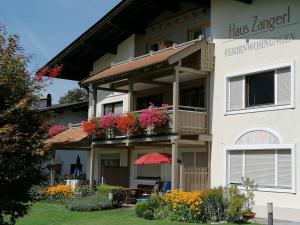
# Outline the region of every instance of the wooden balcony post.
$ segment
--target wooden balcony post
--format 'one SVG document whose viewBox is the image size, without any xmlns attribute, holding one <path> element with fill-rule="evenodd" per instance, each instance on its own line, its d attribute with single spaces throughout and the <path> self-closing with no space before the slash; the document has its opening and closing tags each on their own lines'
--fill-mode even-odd
<svg viewBox="0 0 300 225">
<path fill-rule="evenodd" d="M 178 187 L 178 172 L 179 167 L 178 162 L 178 143 L 175 141 L 176 142 L 172 143 L 172 160 L 171 177 L 171 185 L 172 189 L 177 189 Z"/>
<path fill-rule="evenodd" d="M 53 186 L 54 186 L 55 182 L 55 172 L 56 174 L 55 165 L 55 156 L 56 150 L 54 149 L 52 149 L 51 156 L 51 163 L 50 178 L 50 185 Z"/>
<path fill-rule="evenodd" d="M 92 146 L 90 154 L 90 169 L 89 173 L 90 171 L 89 178 L 89 183 L 92 188 L 94 187 L 94 173 L 95 167 L 94 169 L 95 165 L 94 167 L 95 161 L 95 150 Z"/>
<path fill-rule="evenodd" d="M 132 79 L 128 78 L 128 112 L 134 111 L 133 110 L 133 83 Z"/>
<path fill-rule="evenodd" d="M 97 115 L 97 89 L 96 85 L 94 85 L 92 86 L 93 92 L 93 116 L 96 117 Z"/>
<path fill-rule="evenodd" d="M 175 69 L 175 73 L 173 83 L 173 124 L 172 131 L 173 133 L 177 133 L 178 131 L 178 115 L 179 97 L 179 70 L 177 69 Z"/>
</svg>

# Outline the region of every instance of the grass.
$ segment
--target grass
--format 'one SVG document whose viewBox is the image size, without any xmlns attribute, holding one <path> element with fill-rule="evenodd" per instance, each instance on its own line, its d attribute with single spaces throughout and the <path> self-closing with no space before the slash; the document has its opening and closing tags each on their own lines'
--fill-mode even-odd
<svg viewBox="0 0 300 225">
<path fill-rule="evenodd" d="M 183 223 L 167 221 L 155 220 L 157 221 L 149 221 L 136 217 L 135 214 L 134 209 L 130 208 L 116 209 L 104 211 L 84 212 L 72 212 L 67 209 L 62 205 L 51 204 L 45 203 L 35 203 L 32 208 L 28 215 L 18 221 L 16 225 L 122 225 L 175 225 L 184 225 L 188 223 Z"/>
</svg>

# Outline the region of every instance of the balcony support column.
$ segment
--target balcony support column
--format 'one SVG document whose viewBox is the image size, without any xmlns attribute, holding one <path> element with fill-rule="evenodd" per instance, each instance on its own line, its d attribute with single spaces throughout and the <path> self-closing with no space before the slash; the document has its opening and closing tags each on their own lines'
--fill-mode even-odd
<svg viewBox="0 0 300 225">
<path fill-rule="evenodd" d="M 93 102 L 92 100 L 93 104 L 93 110 L 92 114 L 95 118 L 97 115 L 97 88 L 94 84 L 92 87 L 93 95 Z"/>
<path fill-rule="evenodd" d="M 92 145 L 90 155 L 90 163 L 89 184 L 93 189 L 94 185 L 94 180 L 95 164 L 94 166 L 95 162 L 95 157 L 96 153 L 95 155 L 96 151 L 95 149 Z"/>
<path fill-rule="evenodd" d="M 134 111 L 133 110 L 133 91 L 134 93 L 133 87 L 133 83 L 132 79 L 128 78 L 128 112 Z"/>
<path fill-rule="evenodd" d="M 178 142 L 174 141 L 176 142 L 172 143 L 172 159 L 171 176 L 171 185 L 172 189 L 177 189 L 178 187 L 178 178 L 179 172 L 178 155 Z"/>
<path fill-rule="evenodd" d="M 175 71 L 173 83 L 173 124 L 172 131 L 173 133 L 177 133 L 178 131 L 178 115 L 179 97 L 179 75 L 180 71 L 177 69 L 175 69 Z"/>
</svg>

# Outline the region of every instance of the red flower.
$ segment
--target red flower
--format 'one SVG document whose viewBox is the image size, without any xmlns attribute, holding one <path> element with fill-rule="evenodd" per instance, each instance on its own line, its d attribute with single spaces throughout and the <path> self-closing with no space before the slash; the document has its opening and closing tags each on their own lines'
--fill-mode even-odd
<svg viewBox="0 0 300 225">
<path fill-rule="evenodd" d="M 141 127 L 139 123 L 138 116 L 138 114 L 133 112 L 131 112 L 124 115 L 118 117 L 116 122 L 117 124 L 116 128 L 117 128 L 120 133 L 125 134 L 128 132 L 132 134 L 137 134 L 141 131 Z"/>
<path fill-rule="evenodd" d="M 55 136 L 60 133 L 68 129 L 68 126 L 57 124 L 59 125 L 55 125 L 51 127 L 48 131 L 48 136 L 51 137 Z"/>
<path fill-rule="evenodd" d="M 99 118 L 96 118 L 94 117 L 89 120 L 85 121 L 84 120 L 82 124 L 83 128 L 83 131 L 89 135 L 90 137 L 95 138 L 100 138 L 105 136 L 106 134 L 105 130 L 100 126 Z"/>
</svg>

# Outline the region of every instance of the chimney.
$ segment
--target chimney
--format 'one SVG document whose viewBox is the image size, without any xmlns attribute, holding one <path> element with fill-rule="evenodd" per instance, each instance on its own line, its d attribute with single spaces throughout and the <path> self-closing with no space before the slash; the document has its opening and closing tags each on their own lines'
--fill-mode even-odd
<svg viewBox="0 0 300 225">
<path fill-rule="evenodd" d="M 52 106 L 52 99 L 51 94 L 47 94 L 46 106 L 48 106 L 46 107 Z"/>
</svg>

